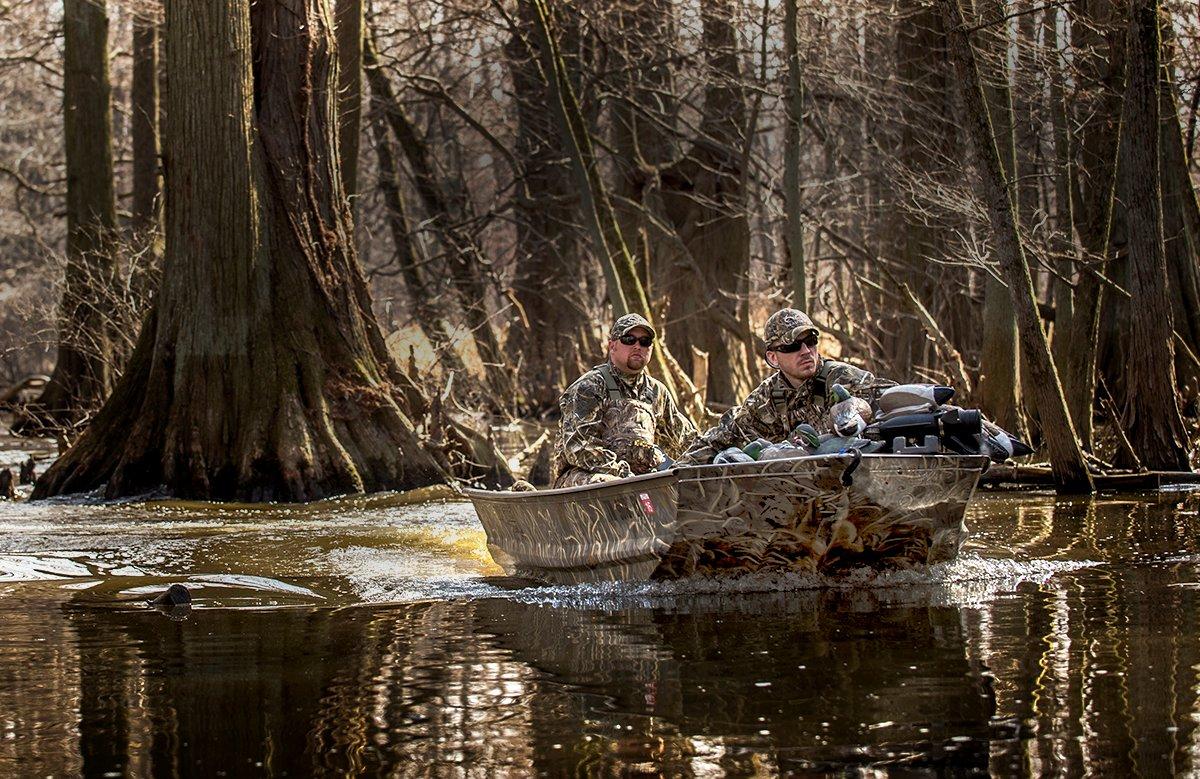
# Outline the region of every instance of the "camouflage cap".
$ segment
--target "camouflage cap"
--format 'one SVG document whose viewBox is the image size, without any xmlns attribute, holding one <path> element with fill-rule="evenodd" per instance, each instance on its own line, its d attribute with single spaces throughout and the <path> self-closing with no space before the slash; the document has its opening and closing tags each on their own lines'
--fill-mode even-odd
<svg viewBox="0 0 1200 779">
<path fill-rule="evenodd" d="M 640 315 L 635 313 L 631 313 L 619 317 L 613 324 L 609 333 L 609 339 L 613 340 L 621 337 L 636 327 L 644 327 L 651 335 L 656 337 L 656 332 L 647 319 Z"/>
<path fill-rule="evenodd" d="M 820 333 L 810 318 L 804 313 L 798 310 L 790 308 L 785 308 L 771 315 L 763 327 L 763 341 L 767 350 L 772 350 L 776 347 L 792 343 L 810 332 L 816 334 Z"/>
</svg>

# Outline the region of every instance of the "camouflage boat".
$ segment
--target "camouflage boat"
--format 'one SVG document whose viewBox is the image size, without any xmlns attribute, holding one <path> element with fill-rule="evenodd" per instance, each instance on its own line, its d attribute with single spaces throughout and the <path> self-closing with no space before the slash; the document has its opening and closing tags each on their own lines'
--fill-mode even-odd
<svg viewBox="0 0 1200 779">
<path fill-rule="evenodd" d="M 853 453 L 681 468 L 596 485 L 529 492 L 467 491 L 487 534 L 489 552 L 506 573 L 558 583 L 675 578 L 694 575 L 725 576 L 755 571 L 832 572 L 862 566 L 893 568 L 937 563 L 954 559 L 965 537 L 964 512 L 989 458 L 982 456 L 911 455 Z"/>
</svg>

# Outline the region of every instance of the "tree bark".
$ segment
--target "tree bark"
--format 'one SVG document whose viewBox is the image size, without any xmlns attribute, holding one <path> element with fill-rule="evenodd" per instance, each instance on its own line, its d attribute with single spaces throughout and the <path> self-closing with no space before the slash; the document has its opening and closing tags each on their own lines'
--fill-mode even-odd
<svg viewBox="0 0 1200 779">
<path fill-rule="evenodd" d="M 1151 470 L 1189 470 L 1187 440 L 1180 414 L 1175 381 L 1173 328 L 1163 233 L 1160 143 L 1160 25 L 1158 0 L 1133 0 L 1127 41 L 1128 73 L 1123 119 L 1126 130 L 1121 148 L 1121 167 L 1130 198 L 1125 207 L 1129 238 L 1132 332 L 1128 334 L 1127 401 L 1123 416 L 1123 424 L 1142 463 Z"/>
<path fill-rule="evenodd" d="M 133 72 L 130 96 L 130 117 L 132 152 L 132 201 L 130 227 L 133 251 L 128 270 L 128 283 L 133 299 L 142 305 L 148 305 L 158 281 L 162 252 L 162 174 L 161 170 L 159 20 L 135 13 L 133 20 Z"/>
<path fill-rule="evenodd" d="M 618 7 L 618 36 L 612 47 L 616 58 L 611 89 L 617 95 L 610 102 L 612 132 L 613 160 L 618 170 L 613 187 L 616 198 L 614 205 L 620 229 L 635 261 L 639 276 L 657 316 L 665 316 L 665 299 L 658 293 L 657 284 L 674 274 L 675 249 L 652 228 L 646 200 L 650 192 L 661 189 L 660 170 L 671 163 L 677 151 L 671 132 L 679 106 L 671 65 L 662 55 L 664 47 L 677 44 L 672 0 L 644 0 Z"/>
<path fill-rule="evenodd" d="M 334 50 L 328 0 L 257 0 L 252 15 L 246 0 L 178 0 L 166 3 L 165 46 L 169 84 L 166 119 L 167 255 L 159 298 L 118 388 L 84 435 L 39 481 L 33 497 L 92 489 L 107 481 L 107 496 L 129 495 L 163 484 L 176 496 L 201 499 L 310 500 L 341 493 L 414 487 L 447 479 L 445 469 L 421 446 L 409 414 L 419 411 L 420 395 L 388 357 L 354 253 L 351 220 L 337 170 Z"/>
<path fill-rule="evenodd" d="M 108 60 L 108 18 L 104 2 L 95 0 L 65 0 L 63 7 L 64 53 L 63 105 L 67 187 L 67 228 L 66 267 L 59 317 L 58 358 L 50 381 L 24 418 L 12 427 L 15 432 L 30 434 L 77 423 L 101 404 L 112 386 L 113 372 L 110 334 L 112 287 L 115 281 L 114 244 L 116 219 L 113 173 L 111 91 Z"/>
<path fill-rule="evenodd" d="M 626 245 L 598 168 L 587 126 L 562 62 L 550 25 L 550 15 L 544 0 L 523 0 L 532 3 L 535 12 L 533 30 L 559 133 L 569 153 L 574 180 L 581 194 L 583 214 L 607 283 L 609 300 L 615 317 L 634 310 L 653 322 L 654 318 L 627 244 Z M 705 419 L 705 412 L 698 402 L 699 395 L 664 343 L 652 352 L 657 376 L 694 419 Z"/>
<path fill-rule="evenodd" d="M 579 196 L 572 182 L 570 156 L 554 121 L 554 114 L 546 110 L 552 98 L 547 81 L 541 77 L 539 48 L 533 28 L 537 21 L 534 7 L 526 2 L 518 6 L 518 29 L 505 48 L 513 84 L 516 121 L 516 151 L 521 173 L 515 200 L 517 244 L 513 291 L 523 313 L 523 321 L 509 331 L 510 352 L 521 355 L 519 381 L 527 413 L 537 414 L 556 406 L 559 395 L 586 367 L 583 348 L 595 339 L 588 332 L 579 236 L 574 224 L 579 207 Z M 580 13 L 573 5 L 559 8 L 560 17 Z M 577 24 L 578 20 L 567 18 L 566 24 Z"/>
<path fill-rule="evenodd" d="M 597 167 L 589 133 L 563 65 L 551 30 L 550 13 L 543 0 L 529 0 L 533 10 L 533 32 L 559 135 L 568 149 L 576 188 L 581 194 L 584 220 L 603 271 L 614 316 L 636 311 L 650 318 L 651 311 L 632 259 L 617 222 Z"/>
<path fill-rule="evenodd" d="M 1161 180 L 1166 258 L 1176 331 L 1193 353 L 1200 351 L 1200 268 L 1196 265 L 1200 252 L 1200 210 L 1189 172 L 1177 97 L 1172 61 L 1176 47 L 1171 15 L 1164 9 L 1161 15 L 1162 50 L 1160 95 L 1161 127 Z M 1177 354 L 1176 365 L 1178 383 L 1194 398 L 1200 393 L 1200 373 L 1193 361 Z"/>
<path fill-rule="evenodd" d="M 976 388 L 979 406 L 1002 428 L 1023 435 L 1025 426 L 1021 413 L 1020 373 L 1017 346 L 1017 329 L 1011 294 L 1003 282 L 988 274 L 985 281 L 979 380 Z M 1004 15 L 1005 5 L 999 0 L 981 1 L 981 22 L 999 25 L 986 28 L 976 33 L 985 43 L 979 57 L 986 70 L 984 93 L 987 99 L 987 106 L 1005 176 L 1010 181 L 1017 182 L 1017 158 L 1013 104 L 1008 70 L 1007 31 L 1003 22 L 999 21 Z M 1018 197 L 1014 191 L 1014 207 L 1018 206 Z"/>
<path fill-rule="evenodd" d="M 784 54 L 787 66 L 784 93 L 785 119 L 784 148 L 784 243 L 789 263 L 794 308 L 807 311 L 807 280 L 804 256 L 800 164 L 804 93 L 802 70 L 797 38 L 797 0 L 784 0 Z"/>
<path fill-rule="evenodd" d="M 962 93 L 967 133 L 975 150 L 979 173 L 979 182 L 988 210 L 997 259 L 1012 296 L 1020 344 L 1030 371 L 1030 386 L 1040 411 L 1057 490 L 1061 492 L 1091 492 L 1093 486 L 1069 416 L 1037 309 L 1032 280 L 1016 220 L 1012 183 L 1007 179 L 988 112 L 980 74 L 959 0 L 938 0 L 945 26 L 949 54 L 957 73 Z"/>
<path fill-rule="evenodd" d="M 354 199 L 358 192 L 358 163 L 361 127 L 362 99 L 362 87 L 363 13 L 362 0 L 336 0 L 335 19 L 337 50 L 338 94 L 337 106 L 338 120 L 338 150 L 342 183 L 353 208 Z"/>
<path fill-rule="evenodd" d="M 897 68 L 902 96 L 898 160 L 912 178 L 931 179 L 930 186 L 936 186 L 936 177 L 946 168 L 946 160 L 952 156 L 955 133 L 951 121 L 950 87 L 942 22 L 936 8 L 921 0 L 900 0 L 895 41 Z M 904 206 L 903 198 L 888 194 L 893 204 L 888 232 L 897 247 L 896 255 L 904 268 L 903 280 L 932 315 L 939 313 L 933 305 L 938 272 L 929 261 L 945 255 L 946 238 L 943 226 Z M 922 325 L 915 317 L 905 317 L 899 321 L 893 332 L 885 335 L 882 351 L 889 356 L 895 375 L 908 376 L 931 355 Z M 947 335 L 959 343 L 952 328 L 947 328 Z"/>
<path fill-rule="evenodd" d="M 1054 232 L 1053 247 L 1064 260 L 1057 265 L 1061 274 L 1052 281 L 1055 315 L 1052 343 L 1052 352 L 1057 370 L 1064 383 L 1064 393 L 1069 360 L 1069 334 L 1073 327 L 1074 309 L 1073 288 L 1070 282 L 1079 259 L 1075 235 L 1075 193 L 1077 186 L 1075 179 L 1075 150 L 1071 130 L 1072 109 L 1065 95 L 1066 64 L 1060 52 L 1068 43 L 1058 35 L 1059 14 L 1066 14 L 1060 9 L 1050 9 L 1045 12 L 1043 28 L 1045 46 L 1052 59 L 1047 71 L 1049 78 L 1049 107 L 1053 134 L 1054 162 Z M 1072 417 L 1083 442 L 1082 423 L 1072 412 Z"/>
<path fill-rule="evenodd" d="M 132 226 L 136 235 L 156 236 L 161 228 L 161 184 L 159 120 L 160 110 L 159 79 L 159 22 L 136 14 L 133 20 L 133 76 L 131 94 L 131 130 L 133 166 Z"/>
<path fill-rule="evenodd" d="M 733 16 L 734 3 L 729 0 L 702 0 L 700 10 L 707 83 L 697 134 L 683 159 L 662 172 L 662 193 L 667 215 L 695 262 L 664 285 L 669 300 L 667 341 L 685 373 L 691 373 L 691 347 L 695 347 L 709 354 L 708 400 L 731 405 L 741 401 L 752 387 L 745 339 L 723 327 L 722 322 L 739 321 L 738 299 L 745 297 L 749 272 L 749 226 L 743 151 L 746 109 Z"/>
<path fill-rule="evenodd" d="M 1080 111 L 1085 118 L 1079 131 L 1078 207 L 1075 212 L 1075 227 L 1087 262 L 1097 262 L 1096 271 L 1107 273 L 1111 251 L 1110 244 L 1113 222 L 1117 154 L 1121 135 L 1120 98 L 1124 81 L 1125 59 L 1123 35 L 1106 35 L 1115 14 L 1112 0 L 1086 0 L 1072 7 L 1072 50 L 1078 53 L 1077 70 L 1082 84 L 1093 96 Z M 1101 314 L 1104 297 L 1102 284 L 1096 275 L 1084 269 L 1079 272 L 1073 299 L 1074 314 L 1067 335 L 1067 366 L 1062 378 L 1069 409 L 1084 449 L 1092 449 L 1093 415 L 1096 393 L 1098 346 Z"/>
</svg>

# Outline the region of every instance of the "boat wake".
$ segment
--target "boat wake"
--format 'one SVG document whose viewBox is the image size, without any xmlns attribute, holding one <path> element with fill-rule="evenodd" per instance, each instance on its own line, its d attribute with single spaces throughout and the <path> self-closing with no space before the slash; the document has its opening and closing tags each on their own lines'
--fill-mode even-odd
<svg viewBox="0 0 1200 779">
<path fill-rule="evenodd" d="M 667 608 L 679 602 L 756 593 L 801 593 L 809 591 L 834 591 L 859 597 L 876 605 L 943 605 L 966 606 L 987 602 L 1026 583 L 1042 585 L 1054 576 L 1102 564 L 1096 561 L 1022 560 L 997 559 L 968 554 L 952 562 L 919 569 L 880 571 L 863 568 L 832 576 L 816 574 L 753 574 L 732 578 L 695 577 L 668 581 L 591 583 L 572 585 L 548 585 L 520 579 L 470 576 L 425 578 L 421 576 L 388 577 L 384 568 L 362 570 L 357 593 L 366 603 L 409 602 L 415 600 L 501 598 L 533 605 L 588 609 Z"/>
</svg>

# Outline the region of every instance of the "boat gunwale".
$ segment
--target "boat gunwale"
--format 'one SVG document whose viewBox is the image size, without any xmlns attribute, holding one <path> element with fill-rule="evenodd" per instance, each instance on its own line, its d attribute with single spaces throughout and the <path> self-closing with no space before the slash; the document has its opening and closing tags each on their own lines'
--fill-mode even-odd
<svg viewBox="0 0 1200 779">
<path fill-rule="evenodd" d="M 668 470 L 636 475 L 611 481 L 544 490 L 524 491 L 484 490 L 463 487 L 462 493 L 468 498 L 475 499 L 526 502 L 532 499 L 557 498 L 567 498 L 578 495 L 598 496 L 607 492 L 618 493 L 630 485 L 643 486 L 647 483 L 661 480 L 665 483 L 677 478 L 680 469 L 674 468 Z"/>
<path fill-rule="evenodd" d="M 855 455 L 847 453 L 834 453 L 762 460 L 746 463 L 682 465 L 667 470 L 635 475 L 611 481 L 544 490 L 522 491 L 486 490 L 463 488 L 463 494 L 473 500 L 492 500 L 523 503 L 551 499 L 568 500 L 575 496 L 600 497 L 609 492 L 618 493 L 630 486 L 638 486 L 659 480 L 702 481 L 724 480 L 764 476 L 786 476 L 788 471 L 773 473 L 765 467 L 746 467 L 742 473 L 728 471 L 730 466 L 766 466 L 771 463 L 790 463 L 821 460 L 833 463 L 854 459 Z M 873 461 L 871 472 L 879 474 L 912 472 L 913 468 L 897 464 L 916 460 L 933 460 L 929 467 L 948 465 L 948 461 L 956 461 L 962 471 L 978 471 L 981 476 L 990 464 L 990 459 L 985 455 L 966 455 L 937 453 L 915 454 L 879 453 L 860 455 L 860 459 Z M 893 460 L 897 465 L 890 467 L 882 460 Z"/>
</svg>

